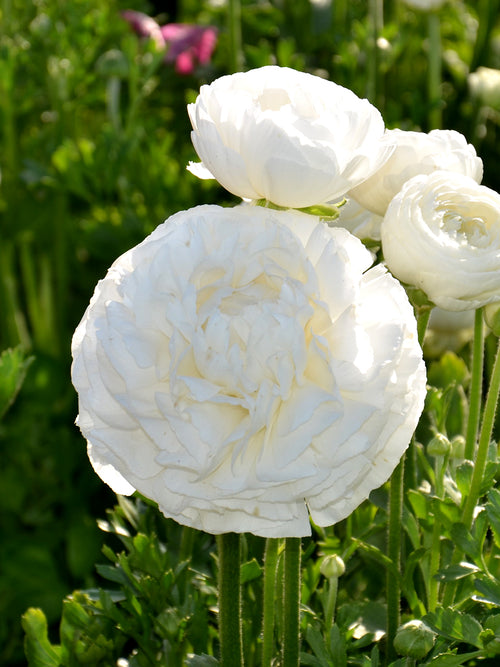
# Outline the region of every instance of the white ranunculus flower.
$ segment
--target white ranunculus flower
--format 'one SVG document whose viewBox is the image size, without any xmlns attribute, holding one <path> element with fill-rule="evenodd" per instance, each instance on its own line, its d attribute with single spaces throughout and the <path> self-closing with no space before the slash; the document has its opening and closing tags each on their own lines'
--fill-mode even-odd
<svg viewBox="0 0 500 667">
<path fill-rule="evenodd" d="M 453 130 L 433 130 L 428 133 L 395 129 L 386 131 L 386 141 L 395 146 L 394 152 L 382 167 L 371 177 L 351 191 L 348 196 L 352 197 L 362 206 L 382 216 L 384 215 L 391 200 L 401 189 L 404 184 L 413 177 L 420 174 L 429 174 L 437 170 L 453 171 L 470 177 L 479 183 L 483 175 L 483 165 L 473 146 L 467 142 L 463 135 Z"/>
<path fill-rule="evenodd" d="M 384 134 L 384 122 L 378 110 L 365 99 L 360 99 L 350 90 L 316 76 L 284 67 L 269 66 L 221 77 L 209 85 L 202 86 L 196 102 L 187 106 L 193 129 L 192 141 L 202 163 L 192 164 L 188 168 L 200 178 L 215 178 L 230 192 L 245 199 L 255 200 L 264 199 L 282 207 L 300 208 L 333 201 L 364 180 L 380 167 L 392 151 L 392 147 L 381 141 Z"/>
<path fill-rule="evenodd" d="M 470 91 L 484 105 L 499 109 L 500 107 L 500 70 L 486 67 L 479 67 L 476 71 L 469 74 L 467 79 Z"/>
<path fill-rule="evenodd" d="M 380 240 L 380 228 L 383 217 L 363 207 L 353 199 L 347 199 L 346 203 L 339 207 L 339 217 L 331 223 L 332 226 L 345 228 L 360 239 L 365 239 Z"/>
<path fill-rule="evenodd" d="M 160 510 L 180 523 L 210 532 L 249 532 L 264 536 L 302 536 L 310 533 L 309 514 L 318 525 L 329 525 L 347 516 L 375 488 L 387 480 L 407 446 L 423 407 L 426 379 L 413 313 L 402 286 L 380 265 L 369 270 L 373 256 L 346 229 L 332 229 L 306 214 L 245 205 L 234 208 L 202 206 L 174 215 L 143 242 L 117 259 L 99 285 L 74 335 L 72 379 L 79 394 L 79 425 L 88 443 L 88 454 L 97 473 L 118 493 L 127 494 L 136 489 L 159 504 Z"/>
<path fill-rule="evenodd" d="M 382 246 L 386 263 L 393 274 L 402 281 L 421 288 L 435 304 L 446 310 L 456 311 L 474 309 L 490 303 L 500 301 L 500 195 L 487 187 L 479 185 L 472 179 L 456 173 L 439 171 L 427 176 L 417 176 L 406 183 L 390 204 L 381 226 Z"/>
</svg>

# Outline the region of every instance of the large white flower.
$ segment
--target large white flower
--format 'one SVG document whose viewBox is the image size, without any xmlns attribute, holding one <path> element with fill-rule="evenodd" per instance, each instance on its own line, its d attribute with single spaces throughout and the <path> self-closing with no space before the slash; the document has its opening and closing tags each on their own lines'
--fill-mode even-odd
<svg viewBox="0 0 500 667">
<path fill-rule="evenodd" d="M 489 303 L 500 301 L 500 195 L 487 187 L 479 185 L 472 179 L 459 174 L 447 172 L 436 172 L 432 175 L 415 177 L 408 182 L 390 204 L 381 226 L 382 247 L 387 264 L 392 273 L 402 281 L 420 287 L 435 304 L 446 310 L 458 311 L 478 308 Z"/>
<path fill-rule="evenodd" d="M 79 394 L 79 425 L 88 442 L 88 454 L 97 473 L 118 493 L 129 494 L 135 489 L 158 502 L 161 512 L 181 523 L 213 533 L 236 531 L 268 536 L 302 536 L 310 533 L 309 513 L 318 525 L 329 525 L 347 516 L 375 488 L 387 480 L 407 446 L 422 409 L 425 391 L 425 373 L 412 310 L 401 285 L 380 266 L 369 269 L 373 256 L 345 229 L 332 229 L 304 214 L 245 205 L 229 209 L 205 205 L 174 215 L 142 243 L 119 258 L 99 285 L 73 338 L 73 382 Z"/>
<path fill-rule="evenodd" d="M 473 146 L 467 142 L 463 135 L 453 130 L 433 130 L 428 133 L 395 129 L 386 131 L 386 141 L 395 146 L 394 152 L 381 168 L 372 176 L 351 191 L 348 196 L 353 198 L 362 206 L 382 216 L 384 215 L 391 200 L 401 189 L 404 184 L 413 177 L 420 174 L 428 174 L 440 170 L 453 171 L 470 177 L 479 183 L 483 175 L 483 165 Z"/>
<path fill-rule="evenodd" d="M 277 66 L 268 66 L 246 72 L 221 77 L 211 84 L 202 86 L 196 102 L 187 106 L 193 128 L 192 141 L 202 163 L 188 167 L 198 176 L 217 179 L 227 190 L 240 197 L 253 200 L 265 199 L 279 206 L 301 208 L 334 200 L 371 175 L 388 157 L 393 147 L 380 141 L 384 134 L 384 123 L 379 111 L 365 99 L 360 99 L 350 90 L 316 76 Z"/>
</svg>

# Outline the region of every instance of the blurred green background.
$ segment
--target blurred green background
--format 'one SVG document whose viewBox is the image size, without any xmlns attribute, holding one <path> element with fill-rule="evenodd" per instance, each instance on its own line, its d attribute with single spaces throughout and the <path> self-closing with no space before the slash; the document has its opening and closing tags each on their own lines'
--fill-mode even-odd
<svg viewBox="0 0 500 667">
<path fill-rule="evenodd" d="M 149 2 L 116 0 L 0 0 L 0 350 L 18 349 L 0 363 L 0 385 L 27 376 L 14 404 L 5 412 L 0 426 L 0 665 L 24 665 L 20 616 L 28 606 L 41 606 L 52 623 L 60 617 L 62 598 L 76 588 L 95 586 L 95 566 L 104 540 L 95 523 L 116 500 L 92 470 L 86 456 L 85 443 L 74 424 L 77 409 L 76 396 L 70 382 L 70 340 L 98 280 L 117 256 L 137 243 L 172 213 L 202 203 L 230 204 L 234 199 L 213 182 L 198 180 L 184 169 L 189 160 L 197 159 L 191 144 L 186 104 L 194 100 L 200 85 L 238 68 L 248 69 L 274 63 L 325 76 L 377 104 L 388 126 L 427 131 L 438 125 L 463 132 L 475 145 L 485 164 L 484 184 L 500 190 L 500 80 L 486 89 L 470 86 L 469 75 L 480 67 L 500 68 L 500 0 L 450 0 L 434 17 L 408 8 L 402 0 L 345 1 L 275 0 Z M 184 77 L 157 55 L 151 43 L 140 40 L 119 14 L 125 9 L 135 9 L 156 17 L 159 22 L 185 22 L 218 27 L 218 41 L 211 63 Z M 433 63 L 441 70 L 439 99 L 428 75 Z M 432 33 L 432 21 L 440 30 L 440 51 Z"/>
</svg>

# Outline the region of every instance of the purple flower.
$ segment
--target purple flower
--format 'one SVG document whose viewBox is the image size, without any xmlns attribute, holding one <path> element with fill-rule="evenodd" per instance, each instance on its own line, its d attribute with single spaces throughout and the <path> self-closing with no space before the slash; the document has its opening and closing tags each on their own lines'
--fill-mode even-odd
<svg viewBox="0 0 500 667">
<path fill-rule="evenodd" d="M 175 62 L 176 71 L 182 74 L 188 74 L 192 73 L 197 62 L 202 65 L 209 62 L 216 44 L 217 38 L 217 32 L 216 28 L 209 26 L 205 27 L 196 25 L 185 24 L 169 23 L 161 27 L 161 32 L 168 46 L 168 51 L 165 58 L 166 62 Z"/>
<path fill-rule="evenodd" d="M 172 23 L 161 26 L 151 17 L 141 12 L 130 10 L 122 11 L 122 16 L 139 36 L 152 39 L 159 50 L 166 50 L 165 63 L 175 63 L 175 68 L 178 73 L 185 75 L 193 72 L 197 64 L 205 64 L 210 61 L 217 39 L 217 31 L 215 27 L 209 26 L 205 27 L 196 25 Z"/>
</svg>

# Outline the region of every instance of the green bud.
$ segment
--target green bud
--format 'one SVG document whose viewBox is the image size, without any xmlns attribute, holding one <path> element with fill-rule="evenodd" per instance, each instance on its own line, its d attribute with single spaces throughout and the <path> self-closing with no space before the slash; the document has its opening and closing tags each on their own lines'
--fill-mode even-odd
<svg viewBox="0 0 500 667">
<path fill-rule="evenodd" d="M 332 578 L 338 578 L 344 574 L 345 570 L 345 565 L 343 560 L 339 556 L 334 554 L 325 557 L 322 562 L 320 567 L 320 571 L 322 575 L 329 579 Z"/>
<path fill-rule="evenodd" d="M 430 440 L 427 446 L 427 451 L 429 455 L 434 456 L 443 456 L 450 452 L 451 444 L 449 440 L 444 434 L 439 433 Z"/>
<path fill-rule="evenodd" d="M 461 435 L 457 435 L 452 438 L 451 443 L 451 457 L 459 459 L 463 459 L 465 454 L 465 437 Z"/>
<path fill-rule="evenodd" d="M 496 303 L 486 305 L 483 312 L 485 321 L 487 325 L 491 330 L 495 336 L 500 337 L 500 304 Z"/>
<path fill-rule="evenodd" d="M 434 645 L 436 634 L 422 621 L 414 619 L 408 622 L 398 628 L 394 641 L 394 646 L 397 652 L 401 655 L 418 659 L 424 658 Z"/>
</svg>

